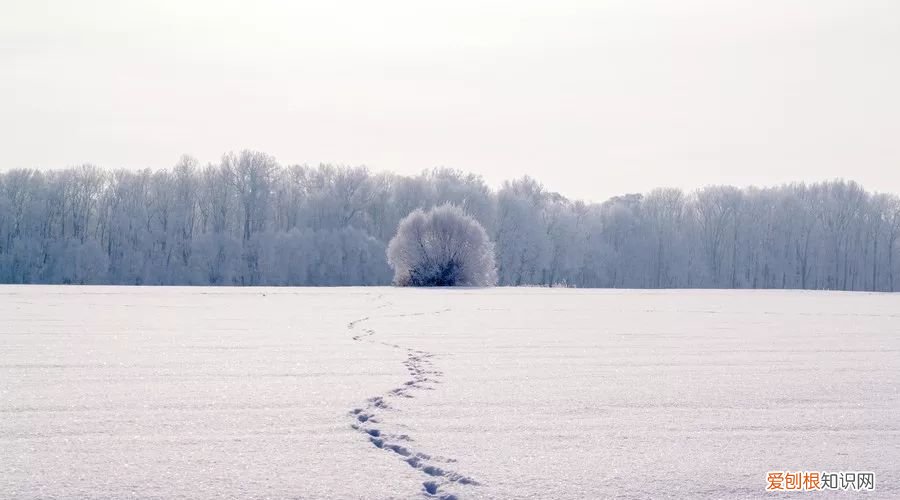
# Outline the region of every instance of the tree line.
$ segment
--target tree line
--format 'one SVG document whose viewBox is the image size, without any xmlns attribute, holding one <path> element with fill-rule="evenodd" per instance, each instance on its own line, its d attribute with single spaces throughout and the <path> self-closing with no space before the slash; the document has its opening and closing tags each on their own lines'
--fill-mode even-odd
<svg viewBox="0 0 900 500">
<path fill-rule="evenodd" d="M 401 219 L 415 210 L 452 203 L 481 223 L 493 241 L 500 285 L 557 285 L 586 287 L 671 288 L 778 288 L 895 291 L 900 285 L 900 199 L 894 195 L 868 192 L 856 183 L 844 180 L 763 188 L 705 187 L 689 193 L 669 188 L 615 197 L 599 204 L 567 199 L 528 177 L 505 182 L 495 191 L 479 176 L 441 167 L 412 176 L 370 172 L 366 167 L 279 165 L 272 156 L 259 152 L 226 153 L 218 163 L 205 165 L 186 155 L 171 169 L 110 171 L 89 165 L 53 171 L 18 169 L 0 174 L 0 282 L 153 285 L 373 285 L 390 283 L 392 275 L 384 252 Z"/>
</svg>

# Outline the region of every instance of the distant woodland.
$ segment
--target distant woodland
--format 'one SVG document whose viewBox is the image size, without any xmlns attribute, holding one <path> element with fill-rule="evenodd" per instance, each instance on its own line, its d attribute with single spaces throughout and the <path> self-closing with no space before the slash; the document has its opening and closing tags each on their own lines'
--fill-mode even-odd
<svg viewBox="0 0 900 500">
<path fill-rule="evenodd" d="M 89 165 L 55 171 L 13 170 L 0 174 L 0 282 L 150 285 L 383 285 L 393 277 L 384 252 L 401 219 L 414 210 L 449 203 L 460 207 L 481 223 L 494 243 L 499 284 L 623 288 L 778 288 L 892 291 L 900 287 L 900 200 L 896 195 L 868 192 L 854 182 L 840 180 L 762 188 L 710 186 L 692 192 L 663 188 L 646 193 L 617 196 L 602 203 L 583 203 L 548 190 L 529 177 L 508 181 L 494 191 L 478 176 L 448 169 L 437 169 L 410 176 L 371 172 L 365 167 L 282 165 L 262 152 L 226 153 L 219 163 L 204 165 L 186 155 L 172 168 L 157 170 L 106 170 Z"/>
</svg>

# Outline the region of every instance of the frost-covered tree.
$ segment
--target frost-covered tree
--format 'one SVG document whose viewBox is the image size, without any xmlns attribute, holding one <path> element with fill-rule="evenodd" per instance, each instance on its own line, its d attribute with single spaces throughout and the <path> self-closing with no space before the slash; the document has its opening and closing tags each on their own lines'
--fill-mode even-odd
<svg viewBox="0 0 900 500">
<path fill-rule="evenodd" d="M 461 208 L 453 205 L 442 205 L 426 212 L 420 209 L 415 210 L 400 222 L 397 233 L 389 243 L 387 252 L 388 262 L 394 270 L 394 284 L 401 286 L 493 286 L 497 280 L 493 245 L 483 227 L 474 218 L 467 216 Z"/>
<path fill-rule="evenodd" d="M 499 279 L 502 284 L 518 285 L 536 283 L 542 283 L 550 264 L 551 244 L 545 219 L 546 199 L 548 195 L 537 181 L 529 177 L 504 183 L 497 196 L 497 226 L 496 235 Z"/>
<path fill-rule="evenodd" d="M 332 165 L 282 167 L 269 155 L 252 151 L 224 154 L 219 162 L 203 166 L 192 157 L 183 157 L 172 169 L 106 170 L 89 165 L 60 170 L 39 171 L 23 169 L 0 172 L 0 283 L 65 283 L 241 285 L 358 285 L 391 283 L 385 248 L 404 216 L 446 204 L 456 205 L 489 232 L 500 285 L 656 288 L 679 287 L 784 288 L 894 291 L 900 288 L 900 197 L 867 191 L 853 182 L 841 180 L 760 188 L 706 187 L 693 192 L 670 189 L 618 196 L 601 203 L 574 202 L 527 177 L 511 180 L 494 191 L 479 176 L 441 167 L 412 176 L 372 172 L 364 167 Z"/>
</svg>

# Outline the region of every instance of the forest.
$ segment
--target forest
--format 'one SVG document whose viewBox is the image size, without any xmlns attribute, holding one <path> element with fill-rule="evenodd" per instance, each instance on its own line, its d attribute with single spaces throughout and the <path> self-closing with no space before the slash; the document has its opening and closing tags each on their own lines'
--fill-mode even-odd
<svg viewBox="0 0 900 500">
<path fill-rule="evenodd" d="M 493 189 L 479 176 L 441 167 L 412 176 L 373 172 L 364 167 L 281 165 L 270 155 L 254 151 L 224 154 L 219 163 L 203 165 L 190 156 L 183 156 L 174 167 L 155 170 L 108 170 L 89 165 L 49 171 L 18 169 L 0 173 L 0 283 L 37 283 L 152 285 L 261 285 L 284 286 L 386 285 L 393 278 L 384 252 L 401 219 L 413 211 L 449 203 L 458 206 L 481 223 L 493 241 L 500 285 L 636 288 L 759 288 L 893 291 L 900 287 L 900 197 L 872 192 L 847 180 L 763 187 L 707 186 L 691 192 L 668 188 L 614 197 L 602 203 L 585 203 L 545 189 L 537 180 L 525 176 Z"/>
</svg>

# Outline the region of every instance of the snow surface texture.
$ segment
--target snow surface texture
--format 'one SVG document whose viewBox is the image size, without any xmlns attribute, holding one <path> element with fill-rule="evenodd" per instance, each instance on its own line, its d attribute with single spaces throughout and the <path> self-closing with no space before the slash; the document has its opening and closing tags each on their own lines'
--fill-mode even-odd
<svg viewBox="0 0 900 500">
<path fill-rule="evenodd" d="M 639 291 L 524 289 L 465 290 L 365 288 L 328 289 L 40 287 L 0 287 L 0 497 L 7 498 L 445 498 L 774 498 L 764 492 L 767 470 L 875 471 L 877 489 L 868 498 L 900 498 L 900 295 L 852 293 L 759 291 Z M 851 498 L 853 493 L 815 493 L 816 498 Z"/>
</svg>

